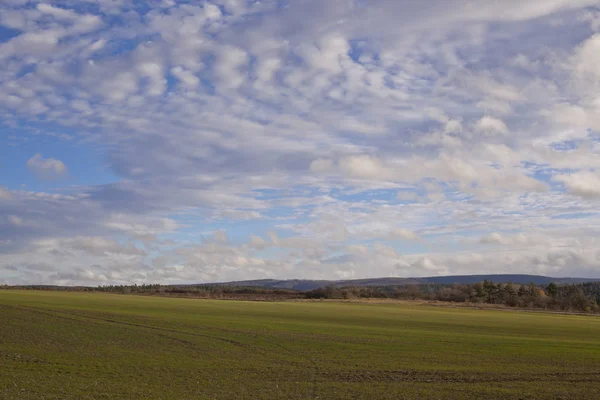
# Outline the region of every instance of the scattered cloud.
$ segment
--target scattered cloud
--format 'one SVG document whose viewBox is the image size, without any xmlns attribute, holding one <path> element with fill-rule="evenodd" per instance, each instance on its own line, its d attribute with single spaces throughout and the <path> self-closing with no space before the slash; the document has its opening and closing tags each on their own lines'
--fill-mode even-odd
<svg viewBox="0 0 600 400">
<path fill-rule="evenodd" d="M 471 1 L 464 0 L 336 2 L 165 1 L 134 5 L 126 1 L 94 1 L 92 6 L 72 1 L 7 1 L 0 6 L 0 124 L 9 150 L 0 151 L 5 175 L 0 191 L 0 282 L 83 284 L 216 281 L 259 278 L 335 278 L 517 272 L 600 277 L 597 236 L 600 231 L 600 138 L 600 42 L 597 0 Z M 78 178 L 63 182 L 70 172 Z"/>
</svg>

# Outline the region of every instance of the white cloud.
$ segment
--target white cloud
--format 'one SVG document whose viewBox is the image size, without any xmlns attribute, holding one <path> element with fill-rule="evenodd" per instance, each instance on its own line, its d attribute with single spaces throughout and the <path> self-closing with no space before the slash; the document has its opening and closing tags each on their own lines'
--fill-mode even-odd
<svg viewBox="0 0 600 400">
<path fill-rule="evenodd" d="M 248 53 L 238 47 L 221 47 L 217 54 L 217 59 L 215 67 L 215 72 L 220 82 L 219 87 L 226 88 L 237 88 L 246 82 L 247 78 L 244 73 L 244 68 L 249 60 Z"/>
<path fill-rule="evenodd" d="M 250 235 L 250 243 L 253 248 L 260 250 L 264 249 L 267 245 L 267 243 L 262 237 L 254 235 Z"/>
<path fill-rule="evenodd" d="M 214 238 L 217 243 L 227 243 L 228 241 L 228 236 L 226 231 L 222 230 L 218 230 L 214 232 L 213 235 Z"/>
<path fill-rule="evenodd" d="M 310 169 L 312 172 L 319 173 L 325 173 L 329 171 L 333 168 L 334 164 L 332 160 L 324 159 L 319 159 L 312 161 L 310 165 Z"/>
<path fill-rule="evenodd" d="M 504 122 L 500 119 L 488 116 L 483 116 L 475 125 L 475 129 L 479 132 L 487 135 L 504 134 L 508 133 L 508 128 Z"/>
<path fill-rule="evenodd" d="M 390 233 L 390 239 L 397 239 L 414 240 L 418 240 L 419 236 L 414 232 L 410 230 L 403 228 L 399 228 L 392 230 Z"/>
<path fill-rule="evenodd" d="M 191 71 L 187 70 L 180 66 L 171 69 L 171 73 L 181 81 L 182 83 L 191 88 L 197 87 L 200 81 Z"/>
<path fill-rule="evenodd" d="M 600 68 L 598 63 L 600 62 L 600 34 L 595 34 L 583 42 L 576 51 L 573 60 L 575 64 L 575 71 L 582 79 L 590 79 L 592 83 L 596 84 L 600 78 Z"/>
<path fill-rule="evenodd" d="M 445 267 L 436 265 L 430 258 L 426 257 L 422 257 L 410 264 L 410 267 L 422 271 L 421 273 L 438 274 L 446 273 L 449 270 Z"/>
<path fill-rule="evenodd" d="M 36 241 L 33 245 L 41 252 L 53 252 L 60 248 L 59 252 L 77 252 L 72 255 L 82 252 L 88 255 L 100 256 L 112 254 L 140 256 L 145 255 L 145 252 L 131 244 L 122 245 L 116 241 L 102 237 L 82 237 L 84 236 L 64 239 L 44 239 Z"/>
<path fill-rule="evenodd" d="M 483 237 L 479 240 L 483 244 L 508 245 L 522 245 L 526 244 L 530 241 L 527 236 L 522 233 L 515 235 L 509 236 L 496 232 L 495 232 Z"/>
<path fill-rule="evenodd" d="M 48 4 L 41 3 L 36 6 L 37 10 L 44 14 L 51 15 L 57 19 L 62 20 L 72 21 L 77 19 L 79 15 L 76 13 L 70 10 L 53 6 Z"/>
<path fill-rule="evenodd" d="M 450 120 L 448 121 L 447 121 L 444 128 L 444 132 L 447 133 L 461 133 L 463 129 L 461 121 L 455 120 Z"/>
<path fill-rule="evenodd" d="M 564 184 L 566 189 L 570 192 L 579 196 L 590 198 L 595 198 L 600 197 L 600 175 L 596 173 L 582 171 L 567 175 L 558 175 L 554 179 Z"/>
<path fill-rule="evenodd" d="M 112 102 L 120 102 L 137 93 L 139 87 L 138 84 L 138 77 L 134 74 L 128 71 L 124 71 L 117 74 L 104 81 L 101 86 L 96 88 L 97 92 L 103 96 L 108 100 Z"/>
<path fill-rule="evenodd" d="M 257 69 L 257 77 L 259 81 L 263 82 L 267 82 L 273 79 L 273 78 L 281 66 L 281 60 L 276 58 L 268 58 L 261 61 Z"/>
<path fill-rule="evenodd" d="M 414 192 L 400 191 L 396 196 L 398 200 L 403 201 L 419 201 L 421 197 L 419 194 Z"/>
<path fill-rule="evenodd" d="M 0 200 L 8 200 L 12 199 L 12 195 L 10 191 L 4 187 L 0 186 Z"/>
<path fill-rule="evenodd" d="M 365 256 L 369 255 L 370 251 L 370 250 L 367 246 L 361 245 L 351 245 L 346 248 L 347 252 L 355 256 L 362 257 L 360 256 Z"/>
<path fill-rule="evenodd" d="M 390 175 L 389 170 L 385 168 L 381 161 L 376 157 L 368 155 L 356 155 L 342 158 L 339 162 L 339 166 L 342 172 L 351 178 L 365 179 L 382 180 L 389 179 Z"/>
<path fill-rule="evenodd" d="M 267 232 L 267 234 L 270 239 L 272 244 L 276 246 L 280 245 L 280 241 L 279 237 L 276 232 L 272 231 Z"/>
<path fill-rule="evenodd" d="M 157 96 L 162 95 L 166 88 L 166 80 L 164 76 L 163 66 L 161 64 L 154 62 L 142 62 L 137 66 L 138 72 L 141 76 L 149 79 L 150 83 L 147 88 L 146 94 L 152 96 Z"/>
<path fill-rule="evenodd" d="M 16 227 L 20 227 L 23 226 L 24 222 L 23 219 L 15 215 L 9 215 L 8 218 L 7 217 L 9 223 Z"/>
<path fill-rule="evenodd" d="M 135 216 L 122 213 L 114 213 L 108 217 L 104 225 L 106 228 L 131 235 L 133 237 L 142 239 L 147 238 L 152 238 L 159 234 L 167 233 L 175 231 L 180 226 L 174 219 L 157 217 L 151 218 L 140 218 Z"/>
<path fill-rule="evenodd" d="M 54 178 L 61 177 L 67 174 L 67 168 L 63 162 L 57 159 L 51 158 L 44 158 L 41 154 L 37 153 L 27 161 L 27 166 L 29 170 L 38 176 L 42 178 L 46 178 L 50 179 Z"/>
<path fill-rule="evenodd" d="M 205 4 L 204 7 L 205 14 L 207 18 L 212 20 L 215 19 L 219 19 L 222 15 L 220 10 L 216 5 L 212 4 Z"/>
<path fill-rule="evenodd" d="M 309 66 L 318 70 L 324 70 L 331 73 L 337 73 L 342 71 L 342 64 L 347 57 L 347 53 L 349 49 L 349 45 L 346 39 L 340 35 L 332 34 L 332 35 L 321 38 L 318 43 L 304 45 L 299 48 L 298 52 L 303 59 Z"/>
</svg>

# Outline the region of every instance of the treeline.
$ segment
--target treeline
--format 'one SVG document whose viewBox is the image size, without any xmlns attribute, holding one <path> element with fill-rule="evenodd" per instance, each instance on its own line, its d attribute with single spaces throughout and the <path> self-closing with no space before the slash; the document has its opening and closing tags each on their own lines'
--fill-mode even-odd
<svg viewBox="0 0 600 400">
<path fill-rule="evenodd" d="M 107 285 L 94 287 L 82 286 L 75 287 L 71 286 L 29 285 L 14 286 L 0 285 L 0 289 L 33 290 L 58 291 L 83 292 L 98 292 L 122 294 L 155 295 L 182 297 L 225 299 L 264 300 L 279 300 L 299 298 L 304 298 L 304 294 L 298 291 L 283 289 L 274 289 L 249 286 L 231 286 L 215 284 L 213 285 L 185 285 L 135 284 L 133 285 Z"/>
<path fill-rule="evenodd" d="M 231 286 L 215 284 L 213 285 L 171 285 L 149 284 L 141 285 L 109 285 L 93 288 L 94 291 L 127 294 L 167 295 L 168 296 L 189 297 L 212 298 L 231 298 L 266 299 L 275 298 L 301 298 L 302 294 L 298 291 L 282 289 L 273 289 L 250 286 Z"/>
<path fill-rule="evenodd" d="M 501 283 L 497 284 L 486 280 L 476 284 L 456 284 L 452 285 L 430 284 L 396 286 L 350 287 L 336 287 L 332 285 L 305 292 L 305 297 L 313 299 L 344 299 L 367 298 L 390 298 L 410 300 L 421 300 L 466 303 L 494 304 L 515 307 L 584 312 L 600 312 L 600 282 L 565 285 L 557 285 L 553 283 L 543 286 L 533 284 L 523 285 L 508 283 Z"/>
<path fill-rule="evenodd" d="M 398 286 L 363 286 L 337 287 L 333 285 L 308 291 L 298 291 L 287 289 L 277 289 L 252 286 L 230 286 L 221 284 L 201 285 L 166 285 L 154 284 L 132 285 L 109 285 L 93 287 L 74 287 L 39 285 L 14 286 L 0 285 L 1 289 L 102 292 L 110 293 L 222 299 L 259 300 L 318 299 L 395 299 L 437 301 L 476 304 L 491 304 L 523 308 L 600 313 L 600 282 L 560 285 L 554 283 L 544 286 L 533 284 L 523 285 L 508 283 L 497 284 L 487 280 L 476 284 L 418 284 Z"/>
</svg>

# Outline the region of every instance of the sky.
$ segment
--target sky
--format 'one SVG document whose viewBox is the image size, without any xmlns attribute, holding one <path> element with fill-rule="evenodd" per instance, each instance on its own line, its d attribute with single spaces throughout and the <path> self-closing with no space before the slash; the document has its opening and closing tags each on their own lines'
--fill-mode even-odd
<svg viewBox="0 0 600 400">
<path fill-rule="evenodd" d="M 596 0 L 282 0 L 146 1 L 114 0 L 1 0 L 0 5 L 0 283 L 82 285 L 162 283 L 171 284 L 272 278 L 327 279 L 516 273 L 600 278 L 600 2 Z"/>
</svg>

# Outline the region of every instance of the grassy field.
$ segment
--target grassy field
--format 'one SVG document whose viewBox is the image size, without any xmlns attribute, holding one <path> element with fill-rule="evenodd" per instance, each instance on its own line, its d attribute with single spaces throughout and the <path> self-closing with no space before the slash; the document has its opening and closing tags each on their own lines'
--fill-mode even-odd
<svg viewBox="0 0 600 400">
<path fill-rule="evenodd" d="M 278 303 L 196 300 L 103 294 L 0 291 L 0 399 L 403 399 L 484 399 L 600 399 L 600 318 L 595 317 L 433 307 L 424 305 L 317 302 L 282 302 Z"/>
</svg>

